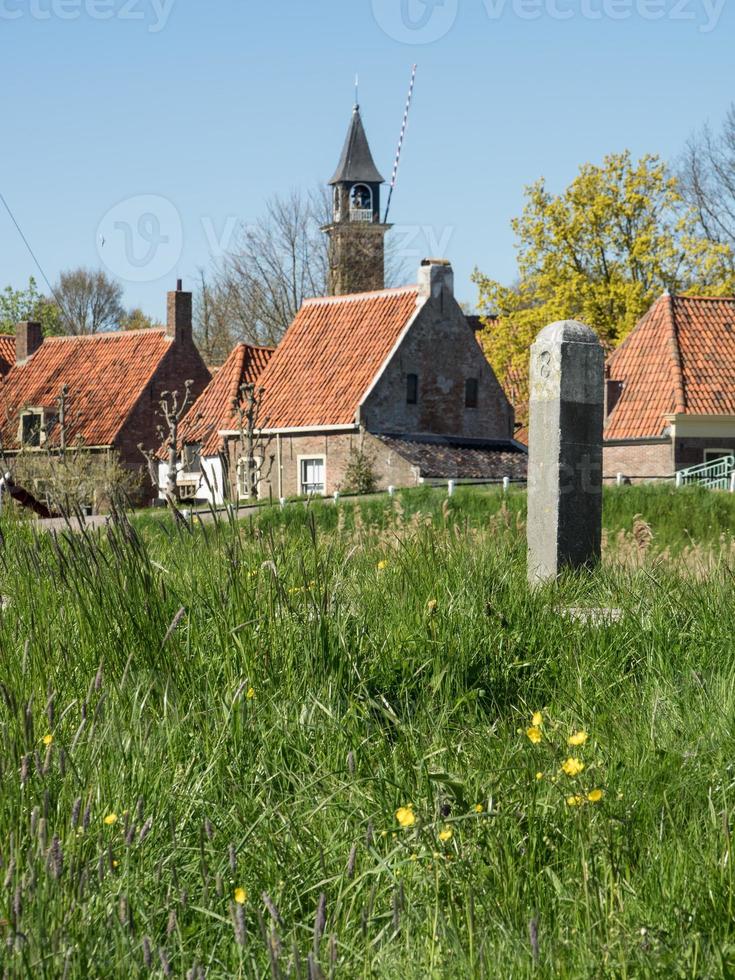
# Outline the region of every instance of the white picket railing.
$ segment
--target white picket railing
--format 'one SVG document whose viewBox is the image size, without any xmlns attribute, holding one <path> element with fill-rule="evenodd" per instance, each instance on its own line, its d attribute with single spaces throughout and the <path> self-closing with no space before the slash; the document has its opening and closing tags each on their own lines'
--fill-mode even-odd
<svg viewBox="0 0 735 980">
<path fill-rule="evenodd" d="M 702 464 L 677 471 L 676 476 L 676 486 L 680 487 L 688 485 L 697 484 L 708 489 L 715 489 L 735 491 L 735 456 L 729 455 Z"/>
</svg>

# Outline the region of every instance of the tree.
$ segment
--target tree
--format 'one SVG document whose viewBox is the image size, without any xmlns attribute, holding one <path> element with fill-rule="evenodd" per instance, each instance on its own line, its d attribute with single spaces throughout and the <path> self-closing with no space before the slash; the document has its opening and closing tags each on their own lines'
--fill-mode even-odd
<svg viewBox="0 0 735 980">
<path fill-rule="evenodd" d="M 376 471 L 376 459 L 375 454 L 365 449 L 364 444 L 364 431 L 361 431 L 359 442 L 356 446 L 351 447 L 344 475 L 344 490 L 360 494 L 369 494 L 375 492 L 379 477 Z"/>
<path fill-rule="evenodd" d="M 14 334 L 16 325 L 21 321 L 34 320 L 42 324 L 44 335 L 54 335 L 61 332 L 59 310 L 55 303 L 40 293 L 34 278 L 30 276 L 27 288 L 15 290 L 9 285 L 0 293 L 0 334 Z"/>
<path fill-rule="evenodd" d="M 709 126 L 705 126 L 701 132 L 690 139 L 679 165 L 679 178 L 684 198 L 693 210 L 702 233 L 709 242 L 730 247 L 730 272 L 734 270 L 735 242 L 735 104 L 732 103 L 719 133 L 713 133 Z"/>
<path fill-rule="evenodd" d="M 164 326 L 161 323 L 145 313 L 141 308 L 135 307 L 123 314 L 119 324 L 121 330 L 131 331 L 161 328 Z"/>
<path fill-rule="evenodd" d="M 161 393 L 158 413 L 164 422 L 157 427 L 158 436 L 167 453 L 167 477 L 165 497 L 169 507 L 176 511 L 180 496 L 178 481 L 179 464 L 182 447 L 180 436 L 180 423 L 186 415 L 193 400 L 192 394 L 193 380 L 189 379 L 184 382 L 184 394 L 181 399 L 178 391 L 165 391 Z M 152 485 L 159 488 L 157 452 L 149 450 L 141 443 L 137 447 L 146 460 Z"/>
<path fill-rule="evenodd" d="M 72 335 L 81 335 L 92 334 L 118 328 L 125 315 L 125 311 L 122 305 L 123 287 L 101 271 L 80 268 L 61 273 L 54 290 L 54 296 L 61 311 L 61 321 L 63 332 Z"/>
<path fill-rule="evenodd" d="M 709 241 L 700 234 L 693 213 L 686 208 L 677 181 L 659 158 L 649 155 L 634 163 L 628 152 L 606 157 L 601 166 L 585 164 L 569 187 L 560 195 L 551 195 L 543 179 L 526 189 L 524 213 L 512 223 L 518 242 L 519 279 L 508 287 L 475 271 L 480 306 L 488 318 L 480 338 L 487 356 L 502 382 L 509 377 L 527 377 L 529 347 L 541 327 L 558 319 L 577 318 L 595 329 L 606 347 L 620 343 L 661 291 L 683 292 L 695 288 L 702 293 L 721 294 L 733 289 L 729 246 Z M 523 423 L 525 411 L 522 405 L 516 405 L 517 417 Z"/>
<path fill-rule="evenodd" d="M 266 466 L 266 455 L 271 439 L 262 436 L 262 429 L 267 426 L 268 418 L 261 418 L 262 406 L 265 389 L 252 383 L 245 383 L 239 386 L 238 394 L 233 403 L 233 407 L 237 421 L 239 437 L 238 448 L 240 455 L 238 462 L 238 482 L 242 496 L 257 500 L 259 482 L 269 478 L 273 461 L 272 457 Z M 256 454 L 256 446 L 262 455 L 259 460 Z"/>
<path fill-rule="evenodd" d="M 264 213 L 253 225 L 241 225 L 234 246 L 211 272 L 209 278 L 202 272 L 194 309 L 196 342 L 208 363 L 221 364 L 237 342 L 271 346 L 278 343 L 306 298 L 325 295 L 327 291 L 329 266 L 328 239 L 322 228 L 332 220 L 332 200 L 325 188 L 309 193 L 295 191 L 286 197 L 275 197 L 267 202 Z M 402 271 L 398 255 L 391 247 L 389 238 L 386 248 L 386 284 L 394 283 Z"/>
</svg>

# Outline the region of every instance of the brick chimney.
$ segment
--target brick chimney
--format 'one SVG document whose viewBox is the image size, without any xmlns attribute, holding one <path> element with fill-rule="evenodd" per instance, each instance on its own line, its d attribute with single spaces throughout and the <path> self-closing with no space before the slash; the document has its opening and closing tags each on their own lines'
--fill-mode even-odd
<svg viewBox="0 0 735 980">
<path fill-rule="evenodd" d="M 419 297 L 441 299 L 448 293 L 449 297 L 454 295 L 454 278 L 453 271 L 450 261 L 443 259 L 427 258 L 422 260 L 418 277 L 418 287 Z"/>
<path fill-rule="evenodd" d="M 182 280 L 178 279 L 176 291 L 167 293 L 167 327 L 166 331 L 167 337 L 179 343 L 192 343 L 192 293 L 182 291 Z"/>
<path fill-rule="evenodd" d="M 16 364 L 23 364 L 36 352 L 43 342 L 42 328 L 40 322 L 30 321 L 25 321 L 17 324 L 15 333 L 16 355 Z"/>
</svg>

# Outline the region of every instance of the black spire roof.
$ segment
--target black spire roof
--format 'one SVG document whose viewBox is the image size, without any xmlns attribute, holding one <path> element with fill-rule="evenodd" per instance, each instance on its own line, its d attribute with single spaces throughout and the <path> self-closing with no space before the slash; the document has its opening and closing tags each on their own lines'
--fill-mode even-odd
<svg viewBox="0 0 735 980">
<path fill-rule="evenodd" d="M 350 127 L 338 166 L 335 174 L 329 183 L 333 185 L 342 182 L 384 183 L 384 179 L 377 169 L 373 159 L 360 115 L 359 107 L 357 104 L 354 108 Z"/>
</svg>

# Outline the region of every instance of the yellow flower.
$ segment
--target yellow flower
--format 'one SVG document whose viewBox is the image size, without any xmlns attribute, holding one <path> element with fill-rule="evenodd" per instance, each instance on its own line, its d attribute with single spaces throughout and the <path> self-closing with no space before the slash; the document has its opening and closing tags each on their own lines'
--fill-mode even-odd
<svg viewBox="0 0 735 980">
<path fill-rule="evenodd" d="M 532 717 L 532 725 L 535 727 L 540 727 L 543 723 L 543 717 L 541 711 L 535 711 Z"/>
<path fill-rule="evenodd" d="M 584 731 L 580 731 L 571 735 L 568 740 L 568 744 L 571 746 L 581 746 L 585 744 L 588 738 L 588 733 Z"/>
<path fill-rule="evenodd" d="M 599 789 L 594 789 L 588 793 L 587 798 L 590 802 L 595 803 L 599 802 L 603 798 L 604 794 L 603 790 Z"/>
<path fill-rule="evenodd" d="M 117 859 L 113 859 L 112 864 L 113 868 L 117 868 L 119 866 L 119 862 Z"/>
<path fill-rule="evenodd" d="M 378 562 L 377 567 L 378 571 L 380 571 L 384 570 L 388 567 L 388 563 L 386 560 L 382 560 Z"/>
<path fill-rule="evenodd" d="M 249 687 L 249 688 L 246 694 L 246 698 L 250 700 L 254 698 L 255 698 L 256 694 L 255 690 L 253 687 Z"/>
<path fill-rule="evenodd" d="M 475 805 L 474 809 L 476 813 L 482 813 L 484 809 L 483 804 L 479 803 Z"/>
<path fill-rule="evenodd" d="M 246 890 L 242 887 L 238 887 L 234 889 L 233 896 L 235 903 L 242 905 L 246 902 L 247 898 L 247 894 Z"/>
<path fill-rule="evenodd" d="M 566 802 L 568 806 L 581 806 L 584 802 L 584 797 L 577 795 L 574 795 L 567 797 Z"/>
<path fill-rule="evenodd" d="M 438 834 L 438 839 L 443 842 L 447 842 L 452 838 L 453 834 L 452 828 L 447 826 L 442 829 Z"/>
<path fill-rule="evenodd" d="M 537 781 L 539 781 L 543 779 L 543 772 L 540 772 L 540 771 L 536 773 L 535 777 Z"/>
<path fill-rule="evenodd" d="M 429 612 L 433 612 L 437 609 L 438 601 L 435 599 L 430 599 L 427 603 L 427 608 Z"/>
<path fill-rule="evenodd" d="M 42 743 L 47 746 L 51 745 L 55 737 L 51 734 L 46 734 L 42 739 Z"/>
<path fill-rule="evenodd" d="M 541 742 L 542 738 L 542 734 L 540 728 L 537 726 L 532 726 L 526 729 L 526 734 L 528 738 L 533 744 L 537 744 Z"/>
<path fill-rule="evenodd" d="M 582 761 L 573 757 L 569 757 L 561 766 L 562 771 L 571 777 L 575 777 L 581 773 L 585 767 Z"/>
<path fill-rule="evenodd" d="M 104 823 L 109 826 L 110 826 L 116 823 L 118 819 L 117 814 L 112 812 L 104 817 Z"/>
<path fill-rule="evenodd" d="M 408 828 L 414 825 L 416 818 L 411 803 L 408 806 L 400 807 L 395 814 L 396 819 L 402 828 Z"/>
</svg>

